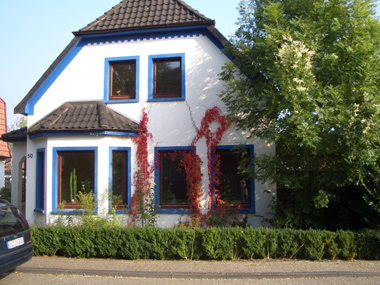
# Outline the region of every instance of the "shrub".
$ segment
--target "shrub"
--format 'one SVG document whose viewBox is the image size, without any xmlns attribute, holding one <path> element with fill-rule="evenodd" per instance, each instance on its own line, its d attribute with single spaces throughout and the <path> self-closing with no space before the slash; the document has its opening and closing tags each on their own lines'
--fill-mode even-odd
<svg viewBox="0 0 380 285">
<path fill-rule="evenodd" d="M 195 259 L 222 260 L 269 258 L 299 258 L 311 260 L 332 259 L 338 258 L 345 259 L 352 259 L 357 256 L 361 259 L 380 259 L 380 230 L 363 230 L 359 232 L 343 231 L 334 232 L 318 230 L 300 230 L 260 228 L 218 228 L 200 229 L 180 228 L 168 229 L 113 226 L 114 227 L 94 226 L 82 226 L 58 226 L 36 227 L 31 228 L 35 255 L 52 255 L 83 258 L 118 258 L 134 260 L 139 259 L 152 259 L 165 260 L 176 259 L 191 260 Z"/>
</svg>

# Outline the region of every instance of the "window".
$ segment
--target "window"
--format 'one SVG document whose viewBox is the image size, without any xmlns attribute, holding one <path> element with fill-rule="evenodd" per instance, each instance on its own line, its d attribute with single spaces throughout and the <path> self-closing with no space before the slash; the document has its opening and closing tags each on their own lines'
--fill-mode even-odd
<svg viewBox="0 0 380 285">
<path fill-rule="evenodd" d="M 44 210 L 44 200 L 45 178 L 45 149 L 37 149 L 36 170 L 36 204 L 35 211 L 39 212 L 43 212 Z"/>
<path fill-rule="evenodd" d="M 138 73 L 139 63 L 139 57 L 125 57 L 123 58 L 107 58 L 105 64 L 105 92 L 104 99 L 105 103 L 130 102 L 138 102 L 139 71 Z"/>
<path fill-rule="evenodd" d="M 175 54 L 171 55 L 165 55 L 149 56 L 149 101 L 160 101 L 185 100 L 185 75 L 184 58 L 184 54 Z"/>
<path fill-rule="evenodd" d="M 232 204 L 240 204 L 243 209 L 254 209 L 253 201 L 254 197 L 254 180 L 239 173 L 238 165 L 242 161 L 246 161 L 249 167 L 251 167 L 251 160 L 253 156 L 253 146 L 247 146 L 235 151 L 233 146 L 218 146 L 215 155 L 219 156 L 220 162 L 220 176 L 219 174 L 220 184 L 219 189 L 222 201 Z"/>
<path fill-rule="evenodd" d="M 110 172 L 110 196 L 112 200 L 112 205 L 116 208 L 117 212 L 125 209 L 126 205 L 130 204 L 130 166 L 130 148 L 110 148 L 110 157 L 111 161 Z"/>
<path fill-rule="evenodd" d="M 183 147 L 170 148 L 160 147 L 156 149 L 156 167 L 155 174 L 157 187 L 156 185 L 156 201 L 160 206 L 159 212 L 175 213 L 184 209 L 189 209 L 189 203 L 187 195 L 186 172 L 182 164 L 182 160 L 185 153 L 189 151 L 187 147 Z"/>
<path fill-rule="evenodd" d="M 77 195 L 80 191 L 87 193 L 93 191 L 96 198 L 97 191 L 96 187 L 97 151 L 97 147 L 89 147 L 87 148 L 53 148 L 53 211 L 57 210 L 59 204 L 63 203 L 65 209 L 73 209 L 78 208 L 78 202 Z"/>
</svg>

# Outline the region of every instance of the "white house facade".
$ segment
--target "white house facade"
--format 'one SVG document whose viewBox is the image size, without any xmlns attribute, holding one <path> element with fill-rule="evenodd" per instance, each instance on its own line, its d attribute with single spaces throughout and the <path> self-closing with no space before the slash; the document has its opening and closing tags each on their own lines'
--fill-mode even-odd
<svg viewBox="0 0 380 285">
<path fill-rule="evenodd" d="M 15 112 L 27 115 L 28 125 L 26 140 L 14 149 L 14 159 L 26 159 L 27 171 L 25 202 L 25 216 L 30 223 L 51 223 L 62 213 L 73 214 L 77 210 L 71 204 L 74 189 L 91 189 L 95 194 L 97 205 L 96 213 L 105 216 L 110 210 L 109 196 L 120 196 L 119 204 L 130 205 L 135 191 L 134 176 L 138 169 L 138 159 L 136 139 L 139 135 L 139 124 L 145 111 L 148 119 L 147 130 L 152 135 L 148 139 L 147 151 L 149 164 L 153 167 L 151 182 L 156 188 L 156 201 L 159 205 L 157 227 L 171 227 L 184 220 L 190 212 L 187 201 L 185 176 L 172 172 L 179 167 L 180 159 L 161 159 L 157 163 L 157 155 L 163 157 L 177 151 L 186 151 L 191 147 L 202 162 L 200 166 L 202 175 L 200 203 L 202 214 L 208 211 L 210 176 L 207 137 L 201 137 L 195 141 L 207 110 L 219 110 L 222 115 L 227 115 L 227 109 L 219 97 L 224 85 L 218 75 L 229 58 L 222 51 L 224 37 L 214 28 L 214 22 L 179 0 L 149 1 L 138 1 L 124 0 L 97 20 L 75 33 L 74 39 L 16 108 Z M 261 226 L 260 216 L 266 216 L 271 198 L 264 191 L 275 187 L 248 178 L 242 195 L 242 184 L 229 185 L 232 199 L 242 205 L 241 212 L 248 216 L 248 223 L 254 226 Z M 247 139 L 247 135 L 232 123 L 223 134 L 216 147 L 222 158 L 235 146 L 243 145 L 250 157 L 262 154 L 273 154 L 274 146 L 258 139 Z M 12 202 L 21 208 L 20 176 L 19 161 L 13 161 Z M 128 211 L 118 210 L 118 214 L 128 223 L 131 219 Z M 211 135 L 216 134 L 220 125 L 215 121 L 209 125 Z M 234 164 L 228 158 L 220 164 Z M 62 211 L 57 210 L 63 202 L 67 202 Z"/>
</svg>

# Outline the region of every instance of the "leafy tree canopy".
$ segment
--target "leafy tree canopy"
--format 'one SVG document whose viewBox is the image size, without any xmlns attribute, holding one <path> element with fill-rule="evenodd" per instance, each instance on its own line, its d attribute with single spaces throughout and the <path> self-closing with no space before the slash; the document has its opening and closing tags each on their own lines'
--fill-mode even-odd
<svg viewBox="0 0 380 285">
<path fill-rule="evenodd" d="M 224 67 L 221 77 L 227 85 L 221 96 L 240 128 L 249 130 L 250 134 L 276 143 L 276 155 L 256 158 L 257 171 L 255 175 L 258 179 L 277 182 L 279 189 L 287 189 L 293 201 L 288 203 L 288 220 L 281 225 L 302 227 L 317 226 L 323 227 L 329 207 L 343 204 L 345 190 L 355 188 L 352 192 L 369 207 L 379 203 L 380 190 L 376 188 L 378 178 L 375 174 L 379 172 L 380 80 L 380 23 L 375 17 L 374 0 L 243 0 L 240 4 L 240 25 L 227 50 L 235 62 Z M 371 194 L 358 194 L 362 188 Z M 372 208 L 379 216 L 380 212 Z"/>
</svg>

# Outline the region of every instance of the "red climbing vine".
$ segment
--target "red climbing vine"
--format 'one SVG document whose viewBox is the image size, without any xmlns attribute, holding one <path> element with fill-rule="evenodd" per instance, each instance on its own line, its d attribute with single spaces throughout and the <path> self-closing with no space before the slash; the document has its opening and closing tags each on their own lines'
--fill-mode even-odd
<svg viewBox="0 0 380 285">
<path fill-rule="evenodd" d="M 151 189 L 150 179 L 154 170 L 154 166 L 149 163 L 148 158 L 148 139 L 152 139 L 152 134 L 148 130 L 148 123 L 149 119 L 148 114 L 143 108 L 142 114 L 142 118 L 139 124 L 138 133 L 138 137 L 133 138 L 133 142 L 137 145 L 136 157 L 137 161 L 137 170 L 134 174 L 134 180 L 135 191 L 131 199 L 130 211 L 134 219 L 143 211 L 142 207 L 144 207 L 143 202 L 149 194 Z"/>
<path fill-rule="evenodd" d="M 199 128 L 196 125 L 190 112 L 192 122 L 197 134 L 192 141 L 187 151 L 173 151 L 172 156 L 173 161 L 176 155 L 182 155 L 181 165 L 186 173 L 187 198 L 188 196 L 190 210 L 192 214 L 198 217 L 202 216 L 201 210 L 202 180 L 201 166 L 202 162 L 200 158 L 196 153 L 194 147 L 200 139 L 205 138 L 207 149 L 207 165 L 209 180 L 208 186 L 209 192 L 208 212 L 211 213 L 216 210 L 219 215 L 227 210 L 225 203 L 221 198 L 219 190 L 220 182 L 219 178 L 220 170 L 220 158 L 215 149 L 222 139 L 223 135 L 231 125 L 231 121 L 227 115 L 223 115 L 221 110 L 216 106 L 206 111 Z M 131 212 L 135 218 L 138 214 L 138 206 L 141 199 L 141 195 L 148 195 L 151 187 L 150 182 L 154 169 L 154 165 L 150 165 L 148 159 L 148 139 L 152 139 L 152 135 L 148 130 L 148 114 L 143 110 L 142 118 L 139 125 L 138 136 L 133 140 L 137 145 L 137 162 L 138 170 L 134 176 L 134 185 L 137 187 L 131 201 Z M 211 127 L 214 123 L 219 125 L 214 133 Z M 156 161 L 157 166 L 160 164 Z"/>
</svg>

